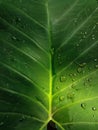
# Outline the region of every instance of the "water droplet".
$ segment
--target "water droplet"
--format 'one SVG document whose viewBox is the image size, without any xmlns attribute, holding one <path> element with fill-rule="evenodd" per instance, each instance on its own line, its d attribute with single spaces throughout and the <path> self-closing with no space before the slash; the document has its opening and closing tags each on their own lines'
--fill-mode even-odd
<svg viewBox="0 0 98 130">
<path fill-rule="evenodd" d="M 75 73 L 72 75 L 76 77 L 78 75 Z"/>
<path fill-rule="evenodd" d="M 92 39 L 95 40 L 95 35 L 92 35 Z"/>
<path fill-rule="evenodd" d="M 95 68 L 98 68 L 98 65 L 95 65 Z"/>
<path fill-rule="evenodd" d="M 87 66 L 86 65 L 87 63 L 86 64 L 85 62 L 78 65 L 81 67 Z"/>
<path fill-rule="evenodd" d="M 87 34 L 87 32 L 84 33 Z"/>
<path fill-rule="evenodd" d="M 74 75 L 71 73 L 68 75 L 71 77 Z"/>
<path fill-rule="evenodd" d="M 65 100 L 64 99 L 64 96 L 60 96 L 59 99 L 61 101 Z"/>
<path fill-rule="evenodd" d="M 75 81 L 74 77 L 73 79 L 72 77 L 72 81 Z"/>
<path fill-rule="evenodd" d="M 82 68 L 80 66 L 77 70 L 78 73 L 81 73 L 82 72 Z"/>
<path fill-rule="evenodd" d="M 66 81 L 66 77 L 65 76 L 61 76 L 60 78 L 60 82 L 62 82 Z"/>
<path fill-rule="evenodd" d="M 92 80 L 92 78 L 87 78 L 87 82 L 91 82 Z"/>
<path fill-rule="evenodd" d="M 4 122 L 0 122 L 0 126 L 4 125 Z"/>
<path fill-rule="evenodd" d="M 21 22 L 21 18 L 19 17 L 16 18 L 16 23 Z"/>
<path fill-rule="evenodd" d="M 71 86 L 71 88 L 75 89 L 76 87 L 76 83 L 73 83 Z"/>
<path fill-rule="evenodd" d="M 61 87 L 57 86 L 56 89 L 59 89 Z"/>
<path fill-rule="evenodd" d="M 93 109 L 91 110 L 96 111 L 96 108 L 94 107 L 91 108 Z"/>
<path fill-rule="evenodd" d="M 84 110 L 86 108 L 86 104 L 84 103 L 82 103 L 81 106 Z"/>
<path fill-rule="evenodd" d="M 84 34 L 83 36 L 84 40 L 86 37 Z"/>
<path fill-rule="evenodd" d="M 92 29 L 94 30 L 96 27 L 96 25 L 94 25 Z"/>
<path fill-rule="evenodd" d="M 79 44 L 76 44 L 77 47 L 79 47 Z"/>
<path fill-rule="evenodd" d="M 94 59 L 95 62 L 97 62 L 97 59 Z"/>
<path fill-rule="evenodd" d="M 12 36 L 12 40 L 16 40 L 18 39 L 14 36 Z"/>
<path fill-rule="evenodd" d="M 75 93 L 73 92 L 71 92 L 67 94 L 67 98 L 73 101 L 74 99 L 74 97 Z"/>
</svg>

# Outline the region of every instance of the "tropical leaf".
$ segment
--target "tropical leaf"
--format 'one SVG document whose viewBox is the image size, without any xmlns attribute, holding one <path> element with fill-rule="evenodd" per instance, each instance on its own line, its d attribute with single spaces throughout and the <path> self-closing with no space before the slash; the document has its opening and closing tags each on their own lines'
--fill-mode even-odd
<svg viewBox="0 0 98 130">
<path fill-rule="evenodd" d="M 98 6 L 97 1 L 93 0 L 26 0 L 0 0 L 0 130 L 47 130 L 47 124 L 52 121 L 56 125 L 58 130 L 97 130 L 98 128 L 98 60 Z"/>
</svg>

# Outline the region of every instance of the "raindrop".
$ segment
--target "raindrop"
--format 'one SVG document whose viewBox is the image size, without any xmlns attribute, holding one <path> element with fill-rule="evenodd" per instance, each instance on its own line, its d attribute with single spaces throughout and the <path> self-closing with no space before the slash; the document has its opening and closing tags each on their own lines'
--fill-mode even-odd
<svg viewBox="0 0 98 130">
<path fill-rule="evenodd" d="M 79 47 L 79 44 L 76 44 L 77 47 Z"/>
<path fill-rule="evenodd" d="M 94 25 L 93 30 L 96 28 L 96 25 Z"/>
<path fill-rule="evenodd" d="M 16 40 L 18 39 L 14 36 L 12 36 L 12 40 Z"/>
<path fill-rule="evenodd" d="M 95 40 L 95 35 L 92 35 L 92 39 Z"/>
<path fill-rule="evenodd" d="M 60 96 L 59 99 L 61 101 L 65 100 L 64 99 L 64 96 Z"/>
<path fill-rule="evenodd" d="M 0 126 L 4 125 L 4 122 L 0 122 Z"/>
<path fill-rule="evenodd" d="M 75 89 L 76 85 L 74 82 L 71 86 L 71 88 Z"/>
<path fill-rule="evenodd" d="M 91 78 L 87 78 L 87 82 L 91 82 L 93 80 Z"/>
<path fill-rule="evenodd" d="M 75 73 L 72 75 L 76 77 L 78 75 Z"/>
<path fill-rule="evenodd" d="M 80 38 L 79 43 L 83 41 L 83 39 L 81 39 Z"/>
<path fill-rule="evenodd" d="M 97 62 L 97 59 L 94 59 L 95 62 Z"/>
<path fill-rule="evenodd" d="M 84 33 L 87 34 L 87 32 Z"/>
<path fill-rule="evenodd" d="M 71 92 L 67 94 L 67 98 L 72 100 L 73 102 L 74 98 L 75 93 L 73 92 Z"/>
<path fill-rule="evenodd" d="M 84 110 L 86 108 L 86 104 L 84 103 L 82 103 L 81 106 Z"/>
<path fill-rule="evenodd" d="M 80 66 L 77 70 L 78 73 L 81 73 L 82 72 L 82 68 Z"/>
<path fill-rule="evenodd" d="M 98 65 L 95 65 L 95 68 L 98 68 Z"/>
<path fill-rule="evenodd" d="M 85 70 L 83 70 L 83 75 L 85 72 Z"/>
<path fill-rule="evenodd" d="M 74 77 L 73 79 L 72 77 L 72 81 L 75 81 Z"/>
<path fill-rule="evenodd" d="M 84 34 L 83 36 L 84 40 L 86 37 Z"/>
<path fill-rule="evenodd" d="M 68 75 L 71 77 L 74 75 L 71 73 Z"/>
<path fill-rule="evenodd" d="M 93 109 L 91 110 L 96 111 L 96 108 L 94 107 L 91 108 Z"/>
<path fill-rule="evenodd" d="M 65 76 L 61 76 L 60 78 L 60 82 L 65 82 L 66 81 L 66 77 Z"/>
<path fill-rule="evenodd" d="M 16 23 L 19 22 L 21 22 L 21 18 L 19 17 L 16 18 Z"/>
<path fill-rule="evenodd" d="M 85 62 L 78 65 L 81 67 L 87 66 L 86 65 L 87 63 L 86 64 Z"/>
<path fill-rule="evenodd" d="M 56 89 L 59 89 L 61 87 L 57 86 Z"/>
</svg>

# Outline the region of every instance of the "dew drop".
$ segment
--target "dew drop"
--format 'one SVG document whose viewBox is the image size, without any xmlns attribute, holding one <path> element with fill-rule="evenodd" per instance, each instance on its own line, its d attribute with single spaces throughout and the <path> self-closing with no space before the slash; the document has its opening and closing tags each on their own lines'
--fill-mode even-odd
<svg viewBox="0 0 98 130">
<path fill-rule="evenodd" d="M 73 101 L 74 99 L 74 97 L 75 93 L 73 92 L 71 92 L 67 94 L 67 98 Z"/>
<path fill-rule="evenodd" d="M 75 89 L 76 87 L 76 83 L 73 83 L 71 86 L 71 88 Z"/>
<path fill-rule="evenodd" d="M 95 40 L 95 35 L 92 35 L 92 39 Z"/>
<path fill-rule="evenodd" d="M 16 23 L 19 22 L 21 22 L 21 18 L 19 17 L 16 18 Z"/>
<path fill-rule="evenodd" d="M 76 44 L 77 47 L 79 47 L 79 44 Z"/>
<path fill-rule="evenodd" d="M 74 75 L 71 73 L 68 75 L 71 77 Z"/>
<path fill-rule="evenodd" d="M 84 33 L 87 34 L 87 32 Z"/>
<path fill-rule="evenodd" d="M 56 89 L 59 89 L 61 87 L 57 86 Z"/>
<path fill-rule="evenodd" d="M 86 64 L 85 62 L 78 65 L 81 67 L 87 66 L 86 65 L 87 63 Z"/>
<path fill-rule="evenodd" d="M 95 65 L 95 68 L 98 68 L 98 65 Z"/>
<path fill-rule="evenodd" d="M 78 75 L 75 73 L 72 75 L 76 77 Z"/>
<path fill-rule="evenodd" d="M 82 68 L 80 66 L 77 70 L 78 73 L 81 73 L 82 72 Z"/>
<path fill-rule="evenodd" d="M 66 81 L 66 77 L 65 76 L 61 76 L 60 78 L 60 82 L 65 82 Z"/>
<path fill-rule="evenodd" d="M 91 108 L 93 109 L 91 110 L 96 111 L 96 108 L 94 107 Z"/>
<path fill-rule="evenodd" d="M 82 103 L 81 106 L 84 110 L 86 108 L 86 104 L 84 103 Z"/>
<path fill-rule="evenodd" d="M 64 96 L 60 96 L 59 99 L 61 101 L 65 100 L 64 99 Z"/>
<path fill-rule="evenodd" d="M 72 81 L 75 81 L 74 77 L 73 79 L 72 77 Z"/>
<path fill-rule="evenodd" d="M 4 125 L 4 122 L 0 122 L 0 126 Z"/>
<path fill-rule="evenodd" d="M 18 39 L 14 36 L 12 36 L 12 40 L 16 40 Z"/>
<path fill-rule="evenodd" d="M 91 82 L 92 80 L 92 78 L 87 78 L 87 82 Z"/>
<path fill-rule="evenodd" d="M 94 59 L 95 62 L 97 62 L 97 59 Z"/>
</svg>

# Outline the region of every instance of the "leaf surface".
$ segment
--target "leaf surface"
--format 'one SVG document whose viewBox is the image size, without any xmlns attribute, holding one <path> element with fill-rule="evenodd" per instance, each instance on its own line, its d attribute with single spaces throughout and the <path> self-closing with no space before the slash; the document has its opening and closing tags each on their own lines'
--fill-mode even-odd
<svg viewBox="0 0 98 130">
<path fill-rule="evenodd" d="M 0 130 L 43 130 L 47 130 L 47 124 L 52 120 L 56 125 L 58 130 L 97 130 L 98 128 L 98 60 L 98 5 L 97 1 L 93 0 L 48 0 L 50 1 L 44 0 L 0 0 Z"/>
</svg>

